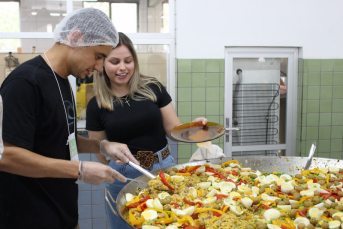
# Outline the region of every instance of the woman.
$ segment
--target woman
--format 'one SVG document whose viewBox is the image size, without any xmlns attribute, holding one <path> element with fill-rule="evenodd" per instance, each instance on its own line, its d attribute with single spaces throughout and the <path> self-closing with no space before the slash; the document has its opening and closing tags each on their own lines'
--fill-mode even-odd
<svg viewBox="0 0 343 229">
<path fill-rule="evenodd" d="M 101 140 L 105 139 L 126 144 L 132 153 L 140 162 L 141 166 L 150 171 L 175 164 L 174 160 L 170 154 L 166 135 L 171 138 L 170 133 L 173 128 L 181 124 L 173 107 L 170 96 L 162 85 L 155 78 L 142 75 L 139 71 L 138 59 L 131 40 L 124 33 L 119 33 L 119 43 L 117 47 L 113 49 L 107 58 L 105 59 L 103 72 L 94 75 L 94 88 L 96 97 L 92 98 L 87 107 L 87 116 L 86 127 L 90 138 Z M 126 177 L 134 179 L 142 174 L 130 166 L 126 165 L 117 165 L 112 159 L 109 163 L 103 155 L 97 155 L 99 161 L 110 166 L 121 173 Z M 106 209 L 107 217 L 110 228 L 128 228 L 124 221 L 114 215 L 106 204 Z M 126 184 L 116 181 L 112 184 L 107 184 L 107 187 L 113 197 L 116 199 L 119 192 Z M 204 125 L 208 122 L 206 118 L 198 118 L 193 121 L 202 121 Z"/>
</svg>

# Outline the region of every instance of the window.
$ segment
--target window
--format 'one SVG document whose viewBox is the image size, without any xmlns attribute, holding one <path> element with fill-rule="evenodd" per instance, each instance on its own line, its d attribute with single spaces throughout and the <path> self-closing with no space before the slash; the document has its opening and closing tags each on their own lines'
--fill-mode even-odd
<svg viewBox="0 0 343 229">
<path fill-rule="evenodd" d="M 0 32 L 20 32 L 19 11 L 19 2 L 0 2 Z M 20 40 L 18 39 L 0 39 L 0 52 L 7 52 L 12 51 L 10 52 L 16 51 L 18 46 L 20 46 Z M 12 23 L 7 23 L 10 22 Z"/>
</svg>

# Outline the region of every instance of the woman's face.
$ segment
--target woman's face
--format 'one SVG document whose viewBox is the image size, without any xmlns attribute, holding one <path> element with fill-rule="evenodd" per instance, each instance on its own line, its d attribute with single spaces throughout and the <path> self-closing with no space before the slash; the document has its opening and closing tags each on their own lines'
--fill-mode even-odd
<svg viewBox="0 0 343 229">
<path fill-rule="evenodd" d="M 105 60 L 104 66 L 105 68 L 106 73 L 111 81 L 111 85 L 119 86 L 127 84 L 131 78 L 134 72 L 134 60 L 132 55 L 128 48 L 124 45 L 122 45 L 112 50 L 109 55 Z"/>
</svg>

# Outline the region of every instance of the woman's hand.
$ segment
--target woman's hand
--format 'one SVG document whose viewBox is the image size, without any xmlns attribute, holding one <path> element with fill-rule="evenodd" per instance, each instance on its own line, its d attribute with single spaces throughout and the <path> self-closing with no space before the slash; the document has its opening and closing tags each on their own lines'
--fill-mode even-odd
<svg viewBox="0 0 343 229">
<path fill-rule="evenodd" d="M 200 117 L 195 119 L 191 122 L 202 122 L 203 125 L 207 125 L 205 124 L 209 121 L 207 119 L 203 117 Z"/>
</svg>

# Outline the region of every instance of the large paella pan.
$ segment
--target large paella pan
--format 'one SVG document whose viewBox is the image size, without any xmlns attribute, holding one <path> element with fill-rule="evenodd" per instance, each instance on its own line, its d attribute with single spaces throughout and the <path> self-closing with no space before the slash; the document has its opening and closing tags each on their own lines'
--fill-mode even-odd
<svg viewBox="0 0 343 229">
<path fill-rule="evenodd" d="M 309 170 L 303 170 L 308 158 L 296 157 L 279 157 L 252 156 L 242 157 L 214 159 L 175 165 L 151 172 L 158 177 L 152 180 L 143 175 L 137 178 L 142 183 L 132 182 L 128 183 L 119 194 L 116 201 L 116 209 L 112 211 L 123 219 L 131 228 L 155 229 L 159 228 L 174 229 L 180 228 L 191 229 L 199 228 L 268 229 L 311 229 L 318 228 L 329 229 L 340 228 L 343 220 L 343 191 L 342 187 L 343 177 L 343 162 L 336 159 L 314 158 Z M 105 190 L 107 202 L 110 198 Z"/>
</svg>

